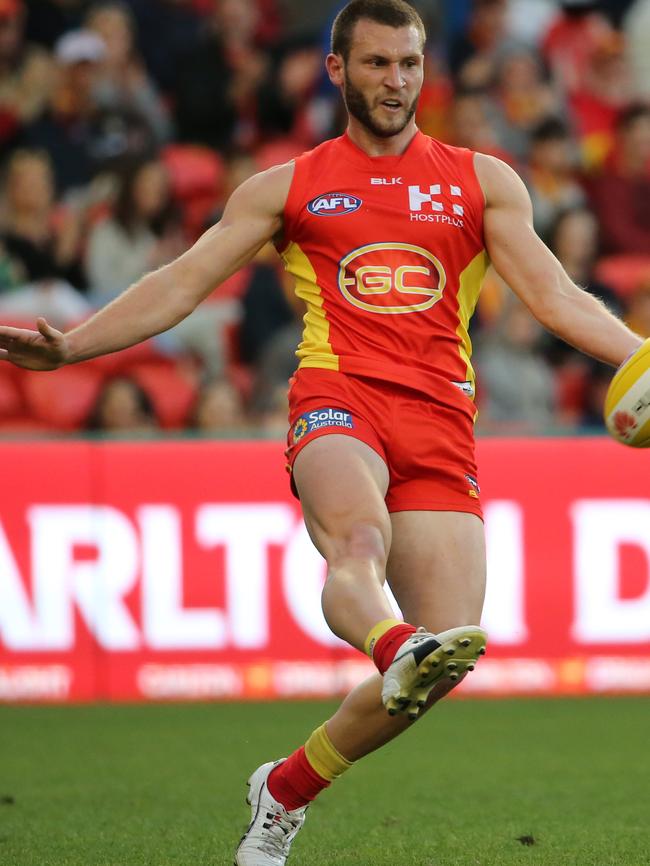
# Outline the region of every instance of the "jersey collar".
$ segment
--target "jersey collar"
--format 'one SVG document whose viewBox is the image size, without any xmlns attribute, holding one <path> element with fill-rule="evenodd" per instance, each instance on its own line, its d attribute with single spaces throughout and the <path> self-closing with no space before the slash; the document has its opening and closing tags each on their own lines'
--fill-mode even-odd
<svg viewBox="0 0 650 866">
<path fill-rule="evenodd" d="M 383 168 L 396 168 L 402 160 L 417 158 L 423 154 L 427 146 L 427 137 L 418 129 L 403 153 L 398 155 L 378 156 L 371 156 L 351 140 L 347 131 L 340 137 L 346 159 L 351 162 L 358 168 L 374 171 Z"/>
</svg>

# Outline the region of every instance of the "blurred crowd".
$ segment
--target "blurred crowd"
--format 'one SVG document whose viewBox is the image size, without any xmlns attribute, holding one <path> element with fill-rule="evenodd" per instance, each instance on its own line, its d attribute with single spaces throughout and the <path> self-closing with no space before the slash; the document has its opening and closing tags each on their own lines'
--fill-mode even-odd
<svg viewBox="0 0 650 866">
<path fill-rule="evenodd" d="M 339 96 L 326 80 L 323 64 L 329 29 L 326 22 L 306 26 L 286 0 L 0 0 L 0 321 L 32 327 L 35 314 L 64 329 L 77 324 L 148 271 L 176 257 L 217 219 L 231 191 L 251 174 L 287 159 L 342 131 L 345 119 Z M 498 156 L 517 169 L 530 191 L 536 229 L 575 281 L 597 296 L 645 337 L 650 334 L 650 0 L 575 0 L 424 0 L 415 3 L 429 26 L 425 80 L 417 117 L 420 128 L 440 140 Z M 130 433 L 168 430 L 279 435 L 285 432 L 287 381 L 293 370 L 303 315 L 271 247 L 219 288 L 194 314 L 168 333 L 125 352 L 42 376 L 3 366 L 0 370 L 0 433 L 81 429 Z M 601 406 L 612 370 L 582 356 L 541 329 L 494 272 L 489 272 L 471 330 L 479 379 L 479 432 L 531 433 L 602 428 Z"/>
</svg>

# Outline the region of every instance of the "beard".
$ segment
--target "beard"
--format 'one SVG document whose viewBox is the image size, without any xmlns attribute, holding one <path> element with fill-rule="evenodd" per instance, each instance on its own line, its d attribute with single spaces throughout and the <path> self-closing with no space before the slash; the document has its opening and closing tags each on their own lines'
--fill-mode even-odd
<svg viewBox="0 0 650 866">
<path fill-rule="evenodd" d="M 358 121 L 370 132 L 378 138 L 389 138 L 402 132 L 413 117 L 416 111 L 419 97 L 419 92 L 409 105 L 405 106 L 404 111 L 392 118 L 387 118 L 383 123 L 373 117 L 371 108 L 363 93 L 351 82 L 346 69 L 344 87 L 342 93 L 347 112 Z"/>
</svg>

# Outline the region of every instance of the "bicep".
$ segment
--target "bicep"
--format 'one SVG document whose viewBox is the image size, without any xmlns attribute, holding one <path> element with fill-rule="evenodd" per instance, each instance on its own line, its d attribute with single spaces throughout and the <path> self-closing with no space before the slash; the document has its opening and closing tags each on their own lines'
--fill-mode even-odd
<svg viewBox="0 0 650 866">
<path fill-rule="evenodd" d="M 533 227 L 532 207 L 528 193 L 521 179 L 507 166 L 493 165 L 485 184 L 487 201 L 484 218 L 484 233 L 487 252 L 496 270 L 502 278 L 530 309 L 536 315 L 552 298 L 554 293 L 563 291 L 565 282 L 563 269 L 554 255 L 536 234 Z"/>
</svg>

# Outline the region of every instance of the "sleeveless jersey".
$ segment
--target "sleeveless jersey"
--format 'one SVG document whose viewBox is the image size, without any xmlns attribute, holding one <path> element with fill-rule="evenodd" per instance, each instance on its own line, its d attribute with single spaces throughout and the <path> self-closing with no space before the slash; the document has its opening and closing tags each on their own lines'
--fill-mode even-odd
<svg viewBox="0 0 650 866">
<path fill-rule="evenodd" d="M 303 339 L 297 351 L 300 368 L 313 367 L 382 379 L 423 391 L 433 399 L 473 414 L 474 379 L 468 326 L 488 263 L 483 238 L 484 197 L 473 167 L 473 152 L 443 144 L 418 131 L 402 155 L 371 157 L 354 144 L 346 134 L 298 157 L 284 212 L 284 236 L 279 250 L 287 269 L 296 280 L 296 294 L 306 302 Z"/>
</svg>

